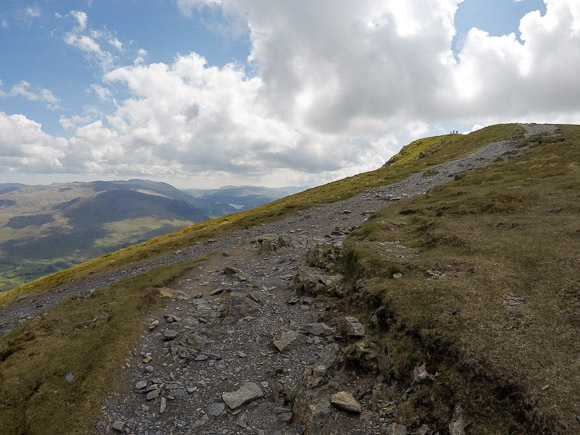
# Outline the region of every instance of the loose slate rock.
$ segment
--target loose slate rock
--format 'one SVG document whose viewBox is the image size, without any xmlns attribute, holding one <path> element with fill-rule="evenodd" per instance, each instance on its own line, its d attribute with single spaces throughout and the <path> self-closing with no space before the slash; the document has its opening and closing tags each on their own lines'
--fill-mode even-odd
<svg viewBox="0 0 580 435">
<path fill-rule="evenodd" d="M 247 382 L 242 384 L 238 390 L 233 392 L 227 392 L 222 394 L 222 398 L 226 405 L 232 410 L 237 408 L 246 403 L 263 396 L 264 394 L 260 387 L 256 383 L 252 382 Z"/>
<path fill-rule="evenodd" d="M 304 331 L 308 333 L 309 334 L 316 336 L 323 336 L 332 335 L 334 330 L 324 323 L 310 323 L 312 324 L 307 324 L 303 326 Z"/>
<path fill-rule="evenodd" d="M 223 413 L 225 409 L 225 405 L 222 403 L 210 403 L 207 407 L 206 409 L 207 415 L 214 417 L 218 417 L 219 416 Z"/>
<path fill-rule="evenodd" d="M 150 401 L 156 399 L 160 394 L 160 389 L 154 389 L 147 393 L 146 400 Z"/>
<path fill-rule="evenodd" d="M 348 392 L 342 391 L 331 396 L 330 401 L 333 405 L 340 409 L 351 412 L 356 413 L 361 413 L 362 409 L 360 403 L 356 400 L 352 394 Z"/>
<path fill-rule="evenodd" d="M 299 337 L 299 333 L 295 331 L 284 331 L 279 338 L 273 339 L 273 343 L 278 350 L 278 351 L 282 352 L 292 343 Z"/>
<path fill-rule="evenodd" d="M 123 432 L 125 426 L 125 422 L 121 421 L 115 421 L 112 426 L 112 429 L 118 432 Z"/>
<path fill-rule="evenodd" d="M 341 331 L 346 335 L 352 337 L 363 337 L 367 334 L 365 328 L 356 317 L 348 316 L 343 319 L 341 326 Z"/>
<path fill-rule="evenodd" d="M 389 425 L 388 431 L 388 435 L 406 435 L 408 434 L 408 430 L 406 426 L 404 425 L 399 424 L 395 423 L 393 423 Z"/>
<path fill-rule="evenodd" d="M 147 386 L 148 383 L 147 380 L 143 380 L 136 383 L 135 388 L 137 390 L 144 390 Z"/>
<path fill-rule="evenodd" d="M 170 329 L 166 329 L 164 333 L 164 341 L 169 341 L 174 340 L 177 336 L 178 332 Z"/>
</svg>

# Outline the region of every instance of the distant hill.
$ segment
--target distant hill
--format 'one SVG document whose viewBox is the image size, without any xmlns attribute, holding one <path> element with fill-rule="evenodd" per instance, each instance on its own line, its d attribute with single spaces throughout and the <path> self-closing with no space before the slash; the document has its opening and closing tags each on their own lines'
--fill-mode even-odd
<svg viewBox="0 0 580 435">
<path fill-rule="evenodd" d="M 200 189 L 187 189 L 184 191 L 195 197 L 198 202 L 195 202 L 212 217 L 217 217 L 233 213 L 258 207 L 283 197 L 291 195 L 305 190 L 305 188 L 295 187 L 271 188 L 251 186 L 226 186 L 221 188 L 204 190 Z"/>
<path fill-rule="evenodd" d="M 25 186 L 25 185 L 17 183 L 0 183 L 0 193 L 2 193 L 14 190 Z"/>
<path fill-rule="evenodd" d="M 207 220 L 209 216 L 192 202 L 191 196 L 167 184 L 141 180 L 55 184 L 48 186 L 29 186 L 10 184 L 0 184 L 0 290 L 7 290 L 17 285 L 106 253 Z"/>
</svg>

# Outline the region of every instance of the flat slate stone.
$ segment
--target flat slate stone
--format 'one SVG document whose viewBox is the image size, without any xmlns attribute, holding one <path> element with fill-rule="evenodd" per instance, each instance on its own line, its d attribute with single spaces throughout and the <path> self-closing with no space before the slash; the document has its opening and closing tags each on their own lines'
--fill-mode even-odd
<svg viewBox="0 0 580 435">
<path fill-rule="evenodd" d="M 164 333 L 164 341 L 169 341 L 174 340 L 177 336 L 178 335 L 177 331 L 172 330 L 170 329 L 166 329 Z"/>
<path fill-rule="evenodd" d="M 149 401 L 156 399 L 160 394 L 161 389 L 156 389 L 152 390 L 147 394 L 146 399 Z"/>
<path fill-rule="evenodd" d="M 115 421 L 112 426 L 112 429 L 118 432 L 123 432 L 125 426 L 125 422 L 119 421 Z"/>
<path fill-rule="evenodd" d="M 331 335 L 335 332 L 329 326 L 324 323 L 311 323 L 303 326 L 303 330 L 309 334 L 316 336 L 324 336 Z"/>
<path fill-rule="evenodd" d="M 238 390 L 233 392 L 227 392 L 222 394 L 222 398 L 226 405 L 232 410 L 237 408 L 246 403 L 263 396 L 264 394 L 260 387 L 256 383 L 252 382 L 247 382 L 242 384 Z"/>
<path fill-rule="evenodd" d="M 284 351 L 287 347 L 297 339 L 299 335 L 299 333 L 295 331 L 284 331 L 279 338 L 273 339 L 273 343 L 280 352 Z"/>
<path fill-rule="evenodd" d="M 143 380 L 136 383 L 135 388 L 137 390 L 144 390 L 147 386 L 148 382 L 145 380 Z"/>
<path fill-rule="evenodd" d="M 206 409 L 207 415 L 214 417 L 218 417 L 219 416 L 223 413 L 225 409 L 225 405 L 222 403 L 210 403 L 207 407 Z"/>
</svg>

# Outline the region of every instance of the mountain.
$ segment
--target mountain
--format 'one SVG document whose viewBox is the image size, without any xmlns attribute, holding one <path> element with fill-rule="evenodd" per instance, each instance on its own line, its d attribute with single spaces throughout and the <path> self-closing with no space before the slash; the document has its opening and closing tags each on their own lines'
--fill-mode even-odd
<svg viewBox="0 0 580 435">
<path fill-rule="evenodd" d="M 257 207 L 281 198 L 287 196 L 303 191 L 305 188 L 294 187 L 272 188 L 249 186 L 227 186 L 217 189 L 185 189 L 185 191 L 197 199 L 196 204 L 207 212 L 211 217 L 218 217 Z"/>
<path fill-rule="evenodd" d="M 210 219 L 205 213 L 193 204 L 191 196 L 167 184 L 141 180 L 124 181 L 56 184 L 48 186 L 8 186 L 0 195 L 0 289 L 8 289 L 16 285 L 59 270 L 100 255 Z"/>
<path fill-rule="evenodd" d="M 286 197 L 248 211 L 207 221 L 74 266 L 0 295 L 0 426 L 6 434 L 225 432 L 280 433 L 577 434 L 580 384 L 578 349 L 580 341 L 580 219 L 580 125 L 507 124 L 488 127 L 469 134 L 432 137 L 413 142 L 381 168 Z"/>
</svg>

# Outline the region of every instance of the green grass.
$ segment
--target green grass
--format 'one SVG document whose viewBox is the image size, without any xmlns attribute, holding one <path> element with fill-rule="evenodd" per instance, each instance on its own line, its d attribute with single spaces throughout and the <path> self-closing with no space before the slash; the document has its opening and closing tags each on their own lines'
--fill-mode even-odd
<svg viewBox="0 0 580 435">
<path fill-rule="evenodd" d="M 144 237 L 144 236 L 161 228 L 173 228 L 177 230 L 182 228 L 191 226 L 194 222 L 174 219 L 165 219 L 161 220 L 153 217 L 141 217 L 143 218 L 130 219 L 104 224 L 103 227 L 106 233 L 106 236 L 93 242 L 95 247 L 108 248 L 121 245 L 129 240 L 137 240 Z"/>
<path fill-rule="evenodd" d="M 399 181 L 417 172 L 450 159 L 467 155 L 492 142 L 508 138 L 522 138 L 523 128 L 514 124 L 507 124 L 484 128 L 468 135 L 447 135 L 414 142 L 403 149 L 400 154 L 403 158 L 394 164 L 388 164 L 378 170 L 351 177 L 295 194 L 254 209 L 201 223 L 161 237 L 102 256 L 66 270 L 40 279 L 0 295 L 0 309 L 4 309 L 12 304 L 15 297 L 33 291 L 39 293 L 47 292 L 63 284 L 82 279 L 90 275 L 102 273 L 117 267 L 167 253 L 193 244 L 228 235 L 245 228 L 257 226 L 278 220 L 304 209 L 317 205 L 335 202 L 351 197 L 365 190 Z M 419 152 L 426 154 L 425 158 L 418 159 Z"/>
<path fill-rule="evenodd" d="M 454 403 L 461 403 L 467 412 L 471 433 L 575 433 L 579 428 L 577 417 L 580 407 L 580 318 L 580 151 L 580 127 L 560 126 L 565 141 L 536 140 L 544 144 L 517 159 L 467 173 L 456 182 L 433 189 L 425 196 L 397 203 L 379 212 L 349 239 L 346 246 L 347 272 L 355 288 L 345 303 L 363 316 L 383 306 L 381 327 L 374 332 L 388 350 L 391 377 L 409 380 L 416 364 L 426 361 L 440 376 L 430 387 L 419 387 L 400 411 L 399 420 L 404 423 L 427 421 L 442 431 L 448 423 Z M 506 304 L 511 297 L 525 298 L 526 303 L 512 308 Z M 443 279 L 428 279 L 430 271 L 446 274 Z M 393 272 L 401 272 L 404 278 L 393 280 Z"/>
<path fill-rule="evenodd" d="M 115 391 L 120 382 L 124 360 L 143 329 L 144 314 L 160 309 L 163 303 L 156 287 L 166 285 L 195 263 L 188 262 L 158 269 L 144 275 L 123 281 L 88 298 L 74 298 L 66 301 L 0 338 L 0 426 L 2 434 L 41 434 L 88 433 L 97 415 L 105 395 Z M 69 383 L 65 380 L 67 373 L 73 373 L 75 380 Z"/>
</svg>

